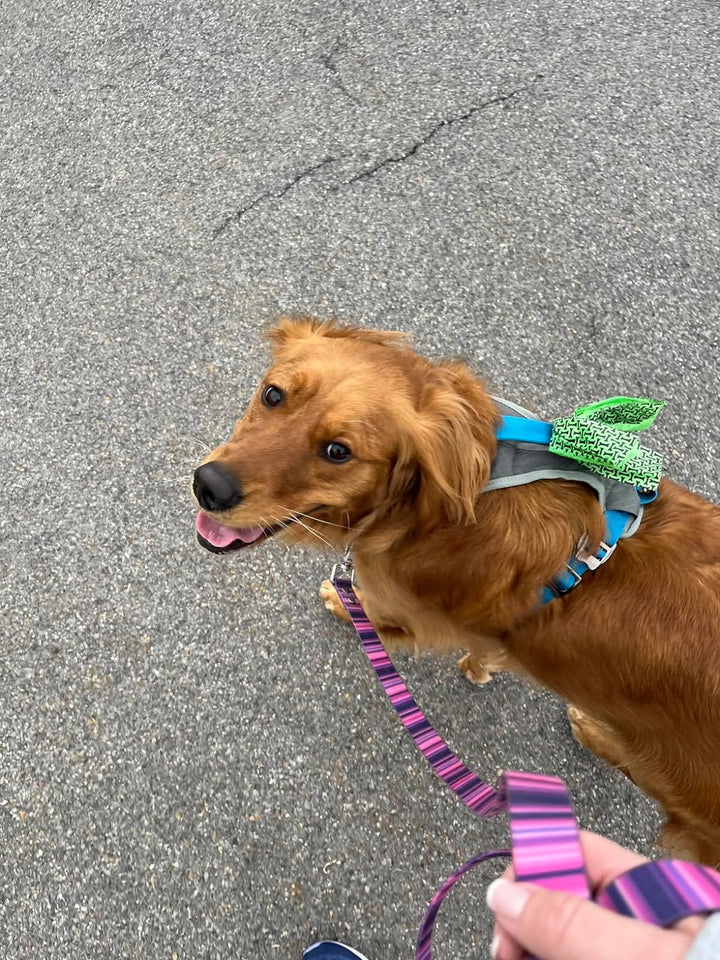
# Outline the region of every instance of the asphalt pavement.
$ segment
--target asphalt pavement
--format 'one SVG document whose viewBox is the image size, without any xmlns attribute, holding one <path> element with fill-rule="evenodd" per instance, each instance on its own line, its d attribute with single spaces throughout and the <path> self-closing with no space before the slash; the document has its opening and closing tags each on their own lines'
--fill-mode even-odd
<svg viewBox="0 0 720 960">
<path fill-rule="evenodd" d="M 527 4 L 457 0 L 245 0 L 98 2 L 17 0 L 0 8 L 0 475 L 2 482 L 0 628 L 0 956 L 8 959 L 299 960 L 303 947 L 321 936 L 348 940 L 374 960 L 409 960 L 425 904 L 440 881 L 470 854 L 503 843 L 505 824 L 478 822 L 434 780 L 380 693 L 350 629 L 331 620 L 315 594 L 334 557 L 269 545 L 241 556 L 213 557 L 195 545 L 188 477 L 205 450 L 225 437 L 265 366 L 264 332 L 279 312 L 303 312 L 411 332 L 419 349 L 433 358 L 462 356 L 502 395 L 551 417 L 605 396 L 646 394 L 669 400 L 652 436 L 670 475 L 718 502 L 720 289 L 720 31 L 715 1 L 530 0 Z M 652 852 L 658 812 L 635 788 L 572 741 L 561 701 L 521 680 L 503 676 L 484 688 L 469 686 L 449 659 L 398 661 L 417 699 L 464 760 L 489 779 L 510 768 L 560 774 L 572 789 L 581 823 L 644 852 Z M 497 868 L 489 866 L 456 888 L 440 917 L 436 957 L 486 957 L 490 931 L 483 890 Z"/>
</svg>

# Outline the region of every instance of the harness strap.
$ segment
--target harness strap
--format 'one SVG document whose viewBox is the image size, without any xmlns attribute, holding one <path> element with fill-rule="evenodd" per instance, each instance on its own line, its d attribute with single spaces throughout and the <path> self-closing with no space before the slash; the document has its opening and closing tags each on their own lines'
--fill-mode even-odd
<svg viewBox="0 0 720 960">
<path fill-rule="evenodd" d="M 633 515 L 621 510 L 605 510 L 606 530 L 605 538 L 597 554 L 588 558 L 580 551 L 569 559 L 565 566 L 542 591 L 540 604 L 546 604 L 568 592 L 578 585 L 582 577 L 591 569 L 595 569 L 609 558 L 619 540 L 633 521 Z M 522 442 L 549 447 L 554 424 L 523 417 L 503 416 L 500 424 L 496 431 L 496 436 L 499 441 Z"/>
<path fill-rule="evenodd" d="M 552 423 L 521 417 L 503 416 L 500 425 L 496 430 L 496 436 L 497 440 L 533 443 L 547 447 L 550 442 L 553 427 Z"/>
<path fill-rule="evenodd" d="M 483 781 L 459 760 L 425 717 L 396 670 L 356 596 L 351 579 L 333 576 L 335 590 L 352 620 L 370 662 L 391 703 L 434 771 L 472 811 L 485 818 L 508 811 L 513 851 L 498 850 L 481 853 L 465 863 L 447 879 L 433 897 L 419 930 L 415 960 L 431 960 L 431 941 L 437 911 L 452 886 L 473 867 L 491 858 L 511 856 L 517 880 L 571 893 L 584 899 L 592 899 L 584 866 L 578 828 L 569 794 L 562 781 L 555 777 L 507 772 L 502 776 L 497 790 Z M 687 916 L 720 910 L 720 875 L 708 867 L 676 861 L 647 862 L 621 876 L 597 895 L 594 901 L 609 910 L 666 927 Z"/>
<path fill-rule="evenodd" d="M 553 580 L 551 584 L 544 587 L 541 597 L 541 603 L 545 604 L 573 589 L 589 569 L 595 569 L 606 561 L 611 555 L 626 529 L 633 519 L 632 515 L 624 511 L 614 510 L 605 510 L 606 530 L 605 539 L 597 553 L 593 557 L 588 557 L 579 552 L 568 560 L 565 570 L 560 572 Z"/>
<path fill-rule="evenodd" d="M 588 570 L 595 569 L 609 558 L 616 545 L 634 519 L 633 514 L 620 510 L 605 510 L 606 532 L 604 540 L 596 555 L 588 557 L 581 550 L 569 559 L 566 565 L 542 591 L 540 602 L 544 605 L 572 590 Z M 496 431 L 496 436 L 499 441 L 522 442 L 549 447 L 554 424 L 524 417 L 503 416 L 500 424 Z M 655 493 L 644 499 L 654 499 Z"/>
</svg>

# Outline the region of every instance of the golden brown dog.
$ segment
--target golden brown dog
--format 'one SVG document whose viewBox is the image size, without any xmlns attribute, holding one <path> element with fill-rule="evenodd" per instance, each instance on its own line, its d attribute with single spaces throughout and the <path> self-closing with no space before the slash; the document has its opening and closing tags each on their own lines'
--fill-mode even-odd
<svg viewBox="0 0 720 960">
<path fill-rule="evenodd" d="M 603 513 L 591 488 L 559 479 L 483 493 L 495 452 L 498 411 L 480 382 L 461 363 L 432 364 L 405 347 L 401 336 L 304 319 L 282 319 L 272 333 L 275 361 L 230 440 L 213 451 L 195 475 L 194 490 L 202 511 L 196 519 L 200 543 L 220 553 L 279 534 L 290 540 L 352 549 L 366 611 L 382 638 L 421 648 L 467 651 L 460 664 L 472 679 L 487 680 L 490 671 L 509 669 L 529 674 L 567 699 L 573 732 L 585 746 L 622 770 L 663 805 L 668 817 L 662 841 L 675 852 L 715 866 L 720 860 L 720 509 L 664 479 L 635 536 L 620 543 L 613 557 L 568 594 L 541 608 L 538 596 L 586 536 L 597 548 L 605 529 Z M 327 583 L 321 591 L 327 607 L 340 617 L 345 613 Z"/>
</svg>

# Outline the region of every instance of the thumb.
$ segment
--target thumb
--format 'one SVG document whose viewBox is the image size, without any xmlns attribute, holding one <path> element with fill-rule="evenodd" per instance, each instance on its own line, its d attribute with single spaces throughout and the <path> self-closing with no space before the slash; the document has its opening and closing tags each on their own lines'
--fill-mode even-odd
<svg viewBox="0 0 720 960">
<path fill-rule="evenodd" d="M 544 960 L 637 960 L 642 957 L 657 960 L 682 960 L 693 939 L 680 931 L 660 929 L 646 923 L 617 915 L 588 901 L 564 893 L 498 879 L 488 887 L 487 901 L 503 931 L 524 948 Z"/>
</svg>

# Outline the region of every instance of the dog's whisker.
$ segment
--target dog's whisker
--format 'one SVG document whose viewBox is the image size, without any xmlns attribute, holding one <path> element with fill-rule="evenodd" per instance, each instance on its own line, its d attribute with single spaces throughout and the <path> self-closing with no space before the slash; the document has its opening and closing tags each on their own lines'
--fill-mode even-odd
<svg viewBox="0 0 720 960">
<path fill-rule="evenodd" d="M 298 523 L 305 529 L 316 537 L 322 542 L 328 546 L 331 550 L 335 549 L 334 545 L 329 541 L 300 520 L 298 517 L 295 521 Z"/>
<path fill-rule="evenodd" d="M 289 528 L 290 523 L 272 515 L 271 514 L 272 519 L 276 522 L 276 524 L 285 529 Z M 283 543 L 283 547 L 284 545 L 288 553 L 292 550 L 292 545 L 288 543 Z"/>
<path fill-rule="evenodd" d="M 287 514 L 292 517 L 296 518 L 301 516 L 306 518 L 315 522 L 340 528 L 341 529 L 346 529 L 345 525 L 338 524 L 298 511 L 292 511 L 287 508 Z"/>
<path fill-rule="evenodd" d="M 338 524 L 330 521 L 324 520 L 320 518 L 300 512 L 296 512 L 293 516 L 301 516 L 313 521 L 323 524 L 339 528 L 344 530 L 346 529 L 345 525 Z"/>
<path fill-rule="evenodd" d="M 275 525 L 282 527 L 283 529 L 287 529 L 291 524 L 286 520 L 285 521 L 278 517 L 274 515 L 270 515 Z M 261 520 L 264 518 L 260 518 Z"/>
<path fill-rule="evenodd" d="M 181 440 L 192 443 L 202 448 L 208 452 L 212 451 L 213 447 L 204 440 L 200 438 L 193 436 L 182 435 L 177 438 Z"/>
<path fill-rule="evenodd" d="M 300 520 L 300 517 L 304 517 L 312 521 L 317 522 L 336 527 L 339 529 L 346 530 L 350 533 L 349 518 L 348 513 L 348 524 L 346 528 L 344 525 L 334 523 L 297 511 L 293 513 L 288 511 L 289 518 L 300 524 L 306 530 L 311 533 L 333 550 L 337 549 L 337 546 L 329 541 Z M 277 523 L 283 523 L 279 519 Z M 288 526 L 285 522 L 282 526 Z"/>
<path fill-rule="evenodd" d="M 301 520 L 298 516 L 293 516 L 294 521 L 296 522 L 306 530 L 325 544 L 331 549 L 335 549 L 331 543 L 327 539 L 323 537 L 316 531 L 315 531 Z M 285 528 L 288 524 L 278 520 Z"/>
</svg>

